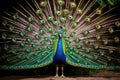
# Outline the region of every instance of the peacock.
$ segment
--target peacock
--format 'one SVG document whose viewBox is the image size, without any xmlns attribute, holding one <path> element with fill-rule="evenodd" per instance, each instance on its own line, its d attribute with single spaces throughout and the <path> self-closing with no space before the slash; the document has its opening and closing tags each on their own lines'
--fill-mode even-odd
<svg viewBox="0 0 120 80">
<path fill-rule="evenodd" d="M 120 33 L 120 18 L 118 14 L 114 14 L 111 12 L 115 9 L 113 8 L 106 8 L 106 5 L 102 6 L 98 4 L 100 0 L 39 0 L 41 1 L 35 0 L 31 0 L 31 2 L 25 0 L 26 3 L 23 5 L 18 3 L 19 7 L 14 7 L 14 11 L 10 11 L 5 12 L 5 15 L 1 16 L 2 22 L 1 21 L 0 33 L 2 33 L 0 39 L 0 69 L 9 70 L 27 69 L 36 68 L 40 68 L 48 65 L 52 63 L 56 64 L 56 76 L 58 76 L 58 71 L 60 65 L 62 72 L 62 76 L 64 76 L 64 65 L 67 64 L 77 67 L 81 67 L 93 69 L 119 69 L 120 67 L 120 36 L 117 34 Z"/>
</svg>

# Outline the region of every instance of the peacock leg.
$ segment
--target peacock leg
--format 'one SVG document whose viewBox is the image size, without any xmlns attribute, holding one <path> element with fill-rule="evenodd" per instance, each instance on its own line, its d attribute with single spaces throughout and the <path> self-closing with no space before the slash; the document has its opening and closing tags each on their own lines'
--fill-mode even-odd
<svg viewBox="0 0 120 80">
<path fill-rule="evenodd" d="M 57 64 L 56 67 L 56 76 L 54 77 L 58 77 L 58 70 L 59 68 Z"/>
<path fill-rule="evenodd" d="M 61 77 L 64 77 L 64 65 L 62 65 L 61 70 L 62 70 L 62 74 Z"/>
</svg>

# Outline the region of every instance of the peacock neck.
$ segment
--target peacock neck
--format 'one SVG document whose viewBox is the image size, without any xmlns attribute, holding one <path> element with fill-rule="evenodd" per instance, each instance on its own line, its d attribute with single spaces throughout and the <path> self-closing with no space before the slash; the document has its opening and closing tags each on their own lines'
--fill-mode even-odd
<svg viewBox="0 0 120 80">
<path fill-rule="evenodd" d="M 60 64 L 60 65 L 65 63 L 66 61 L 66 57 L 63 50 L 62 38 L 59 38 L 58 40 L 56 53 L 55 54 L 53 58 L 54 62 L 54 63 L 59 64 Z"/>
<path fill-rule="evenodd" d="M 62 39 L 60 37 L 58 41 L 57 48 L 58 50 L 62 50 L 63 51 Z"/>
</svg>

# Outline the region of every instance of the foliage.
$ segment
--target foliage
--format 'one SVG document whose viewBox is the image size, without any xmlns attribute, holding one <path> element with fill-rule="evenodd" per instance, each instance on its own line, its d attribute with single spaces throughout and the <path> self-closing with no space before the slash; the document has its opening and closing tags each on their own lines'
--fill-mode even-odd
<svg viewBox="0 0 120 80">
<path fill-rule="evenodd" d="M 120 3 L 120 0 L 97 0 L 101 7 L 104 7 L 106 5 L 110 7 L 112 7 Z"/>
</svg>

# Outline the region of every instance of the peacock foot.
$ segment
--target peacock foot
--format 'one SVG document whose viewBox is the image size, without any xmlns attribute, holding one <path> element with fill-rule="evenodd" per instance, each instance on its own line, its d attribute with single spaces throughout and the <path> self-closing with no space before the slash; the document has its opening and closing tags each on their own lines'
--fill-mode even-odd
<svg viewBox="0 0 120 80">
<path fill-rule="evenodd" d="M 55 77 L 59 77 L 57 73 L 55 76 Z"/>
<path fill-rule="evenodd" d="M 64 78 L 65 77 L 62 73 L 61 77 Z"/>
</svg>

